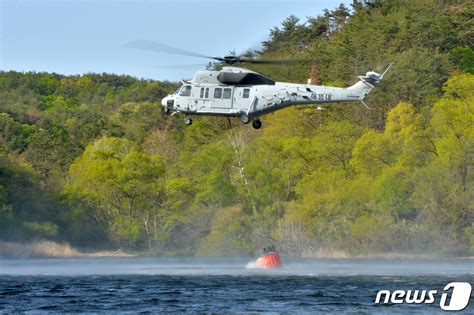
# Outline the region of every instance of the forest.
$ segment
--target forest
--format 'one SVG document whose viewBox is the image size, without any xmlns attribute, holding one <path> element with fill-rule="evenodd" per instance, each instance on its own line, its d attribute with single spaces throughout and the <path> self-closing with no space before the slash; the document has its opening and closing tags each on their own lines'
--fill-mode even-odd
<svg viewBox="0 0 474 315">
<path fill-rule="evenodd" d="M 262 117 L 264 127 L 258 131 L 233 119 L 231 126 L 223 117 L 195 117 L 193 125 L 185 127 L 182 117 L 165 115 L 160 104 L 162 98 L 176 89 L 180 83 L 140 79 L 125 75 L 101 74 L 62 75 L 51 73 L 0 71 L 0 242 L 28 242 L 46 240 L 69 244 L 82 250 L 116 249 L 158 256 L 251 256 L 269 244 L 274 244 L 283 255 L 299 257 L 346 256 L 392 253 L 412 253 L 439 256 L 473 256 L 474 251 L 474 4 L 470 1 L 388 1 L 355 2 L 349 9 L 343 5 L 303 21 L 292 15 L 272 29 L 259 52 L 247 52 L 263 58 L 296 58 L 302 62 L 289 65 L 253 65 L 249 67 L 279 81 L 305 83 L 311 75 L 321 85 L 347 86 L 356 82 L 357 76 L 371 70 L 382 71 L 393 61 L 395 65 L 366 100 L 370 110 L 358 103 L 332 104 L 320 111 L 309 105 L 289 108 Z"/>
</svg>

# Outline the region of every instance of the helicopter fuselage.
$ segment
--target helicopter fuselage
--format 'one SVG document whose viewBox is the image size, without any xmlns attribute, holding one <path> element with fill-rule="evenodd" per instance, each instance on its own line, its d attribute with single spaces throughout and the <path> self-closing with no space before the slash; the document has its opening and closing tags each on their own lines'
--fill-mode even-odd
<svg viewBox="0 0 474 315">
<path fill-rule="evenodd" d="M 198 72 L 191 81 L 185 82 L 175 93 L 164 98 L 162 104 L 166 111 L 180 112 L 189 115 L 239 116 L 245 123 L 260 116 L 292 105 L 309 104 L 320 104 L 332 102 L 362 101 L 381 79 L 381 75 L 374 72 L 369 72 L 364 76 L 360 76 L 358 82 L 347 88 L 300 84 L 280 82 L 276 82 L 256 72 L 241 68 L 233 67 L 225 67 L 220 71 L 207 70 Z"/>
</svg>

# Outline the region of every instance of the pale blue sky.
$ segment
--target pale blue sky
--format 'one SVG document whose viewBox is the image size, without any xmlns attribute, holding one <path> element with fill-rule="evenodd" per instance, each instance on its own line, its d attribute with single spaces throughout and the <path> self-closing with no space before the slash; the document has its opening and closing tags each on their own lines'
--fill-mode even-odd
<svg viewBox="0 0 474 315">
<path fill-rule="evenodd" d="M 209 1 L 181 0 L 174 1 L 120 0 L 106 0 L 100 1 L 84 0 L 42 1 L 0 0 L 0 70 L 35 71 L 46 71 L 64 74 L 81 74 L 89 72 L 103 72 L 132 75 L 136 77 L 175 81 L 185 78 L 191 78 L 194 72 L 204 67 L 197 66 L 185 68 L 164 68 L 159 66 L 180 65 L 206 63 L 206 59 L 142 51 L 124 47 L 125 42 L 141 39 L 151 40 L 208 55 L 225 55 L 231 50 L 242 52 L 249 48 L 258 48 L 260 42 L 267 39 L 271 28 L 278 25 L 292 13 L 305 21 L 307 16 L 315 16 L 322 13 L 324 8 L 333 9 L 342 3 L 350 7 L 351 0 L 298 0 L 294 1 L 282 0 L 235 0 Z"/>
</svg>

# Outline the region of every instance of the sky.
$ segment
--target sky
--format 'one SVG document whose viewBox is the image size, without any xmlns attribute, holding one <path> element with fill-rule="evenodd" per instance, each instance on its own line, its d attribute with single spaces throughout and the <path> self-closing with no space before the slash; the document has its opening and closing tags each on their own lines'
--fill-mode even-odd
<svg viewBox="0 0 474 315">
<path fill-rule="evenodd" d="M 46 71 L 69 75 L 74 74 L 83 74 L 88 72 L 126 74 L 141 78 L 174 81 L 191 78 L 196 71 L 205 67 L 207 60 L 199 58 L 144 51 L 126 47 L 125 43 L 136 40 L 149 40 L 206 55 L 223 56 L 231 51 L 242 52 L 248 49 L 258 49 L 262 41 L 268 39 L 270 29 L 281 24 L 286 17 L 295 15 L 305 22 L 307 16 L 315 16 L 321 14 L 324 8 L 335 9 L 341 2 L 350 7 L 351 0 L 253 0 L 174 0 L 104 0 L 100 1 L 86 0 L 64 0 L 60 1 L 30 0 L 0 0 L 0 69 L 6 71 Z M 184 67 L 174 65 L 192 65 Z"/>
</svg>

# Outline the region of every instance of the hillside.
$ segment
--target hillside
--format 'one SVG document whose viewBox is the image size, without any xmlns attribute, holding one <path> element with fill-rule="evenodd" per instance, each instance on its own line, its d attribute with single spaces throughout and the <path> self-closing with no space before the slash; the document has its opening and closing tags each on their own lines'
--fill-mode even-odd
<svg viewBox="0 0 474 315">
<path fill-rule="evenodd" d="M 303 106 L 286 109 L 263 117 L 264 129 L 255 130 L 234 120 L 232 129 L 225 118 L 196 117 L 192 126 L 186 127 L 181 117 L 164 115 L 160 105 L 161 98 L 175 90 L 179 83 L 141 80 L 126 75 L 90 74 L 67 76 L 49 73 L 0 72 L 0 241 L 18 241 L 49 240 L 69 243 L 80 249 L 144 251 L 155 255 L 251 255 L 271 242 L 286 255 L 313 256 L 340 253 L 345 256 L 387 253 L 418 253 L 430 255 L 474 255 L 474 7 L 469 1 L 373 1 L 368 4 L 356 4 L 350 9 L 342 6 L 302 22 L 292 15 L 272 30 L 259 55 L 265 58 L 292 58 L 304 61 L 298 64 L 279 66 L 256 65 L 252 68 L 280 81 L 305 83 L 311 72 L 319 84 L 342 86 L 355 83 L 357 76 L 371 70 L 381 71 L 394 60 L 394 67 L 368 98 L 369 110 L 357 103 L 335 104 L 322 111 Z"/>
</svg>

